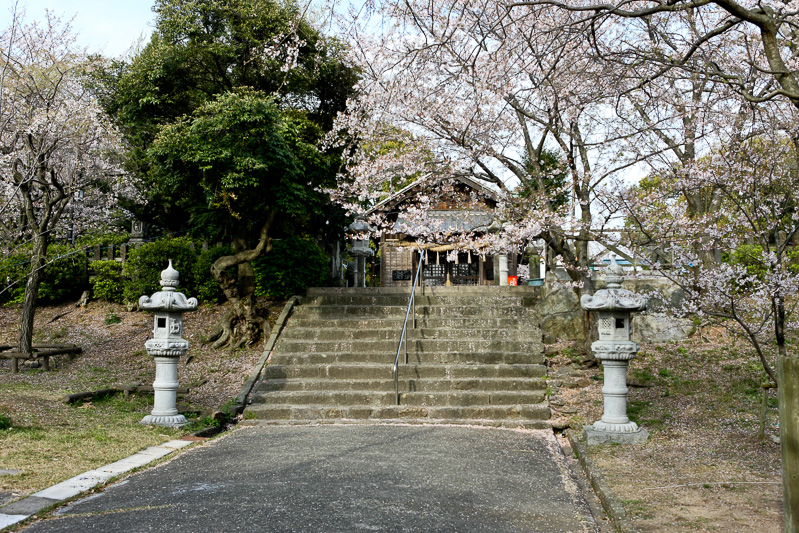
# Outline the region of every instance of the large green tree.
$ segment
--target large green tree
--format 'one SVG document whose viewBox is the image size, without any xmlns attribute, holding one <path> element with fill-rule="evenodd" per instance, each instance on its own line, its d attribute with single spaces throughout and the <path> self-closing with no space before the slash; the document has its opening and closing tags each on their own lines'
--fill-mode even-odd
<svg viewBox="0 0 799 533">
<path fill-rule="evenodd" d="M 266 324 L 254 311 L 252 261 L 270 250 L 270 235 L 307 225 L 311 214 L 327 209 L 316 188 L 332 184 L 337 170 L 338 155 L 323 152 L 318 146 L 337 113 L 344 109 L 358 75 L 343 59 L 344 48 L 334 39 L 325 37 L 307 21 L 295 3 L 266 0 L 157 0 L 154 9 L 158 15 L 152 39 L 130 60 L 118 62 L 104 72 L 99 88 L 105 109 L 115 118 L 128 143 L 127 165 L 146 201 L 128 207 L 143 220 L 172 233 L 192 229 L 207 238 L 227 240 L 236 253 L 219 259 L 212 269 L 233 306 L 213 336 L 218 344 L 254 342 Z"/>
</svg>

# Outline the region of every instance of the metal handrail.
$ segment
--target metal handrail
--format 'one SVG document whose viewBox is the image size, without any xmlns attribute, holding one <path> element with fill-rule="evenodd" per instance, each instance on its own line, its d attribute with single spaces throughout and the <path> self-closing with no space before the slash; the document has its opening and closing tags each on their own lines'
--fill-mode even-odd
<svg viewBox="0 0 799 533">
<path fill-rule="evenodd" d="M 398 377 L 398 367 L 400 354 L 404 341 L 405 351 L 405 364 L 408 365 L 407 336 L 407 324 L 411 309 L 413 306 L 413 328 L 416 329 L 415 295 L 419 277 L 424 263 L 424 255 L 420 253 L 419 265 L 415 276 L 402 330 L 393 367 L 393 372 L 395 387 L 396 406 L 400 404 L 399 398 Z"/>
</svg>

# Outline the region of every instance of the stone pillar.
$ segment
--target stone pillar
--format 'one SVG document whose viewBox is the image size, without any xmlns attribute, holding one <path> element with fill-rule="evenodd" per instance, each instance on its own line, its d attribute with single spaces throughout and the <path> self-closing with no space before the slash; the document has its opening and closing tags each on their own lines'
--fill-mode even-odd
<svg viewBox="0 0 799 533">
<path fill-rule="evenodd" d="M 170 259 L 169 265 L 161 274 L 162 291 L 155 293 L 152 297 L 142 296 L 139 300 L 139 309 L 154 312 L 154 321 L 153 338 L 145 342 L 145 347 L 149 355 L 155 358 L 156 374 L 154 384 L 154 406 L 151 414 L 142 419 L 141 424 L 181 427 L 186 423 L 185 417 L 177 412 L 176 399 L 178 385 L 177 368 L 179 358 L 188 350 L 189 342 L 182 338 L 183 326 L 183 312 L 196 310 L 198 302 L 195 298 L 186 299 L 185 295 L 176 291 L 179 281 L 179 274 L 173 267 Z"/>
<path fill-rule="evenodd" d="M 498 278 L 500 286 L 509 286 L 508 277 L 508 258 L 506 253 L 501 253 L 498 258 L 498 272 L 499 276 Z"/>
<path fill-rule="evenodd" d="M 624 273 L 614 258 L 606 273 L 607 289 L 599 290 L 593 295 L 582 295 L 581 304 L 585 310 L 597 312 L 597 327 L 600 339 L 591 344 L 595 357 L 601 361 L 604 369 L 604 385 L 602 390 L 604 399 L 604 411 L 601 420 L 583 429 L 588 445 L 611 443 L 644 443 L 648 437 L 648 432 L 629 420 L 626 407 L 628 390 L 626 384 L 628 364 L 637 354 L 639 348 L 638 344 L 630 340 L 632 312 L 643 311 L 646 307 L 646 298 L 621 288 Z"/>
</svg>

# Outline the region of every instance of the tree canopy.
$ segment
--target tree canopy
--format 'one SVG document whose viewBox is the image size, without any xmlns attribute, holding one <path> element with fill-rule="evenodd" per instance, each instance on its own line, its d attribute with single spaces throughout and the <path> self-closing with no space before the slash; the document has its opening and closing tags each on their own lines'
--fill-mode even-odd
<svg viewBox="0 0 799 533">
<path fill-rule="evenodd" d="M 131 60 L 117 62 L 105 71 L 102 81 L 103 104 L 118 124 L 129 144 L 127 164 L 148 202 L 130 207 L 143 219 L 173 232 L 185 229 L 192 211 L 204 207 L 218 208 L 216 193 L 205 189 L 207 182 L 197 180 L 173 159 L 165 157 L 162 130 L 186 119 L 200 109 L 221 109 L 231 102 L 220 96 L 246 88 L 270 98 L 275 111 L 285 115 L 286 126 L 280 132 L 294 137 L 293 147 L 302 150 L 309 176 L 304 185 L 316 179 L 319 185 L 335 176 L 333 172 L 310 169 L 310 151 L 330 126 L 337 112 L 343 110 L 356 78 L 356 71 L 343 60 L 344 48 L 334 39 L 325 37 L 310 25 L 295 4 L 260 0 L 185 1 L 159 0 L 154 9 L 157 15 L 156 28 L 150 41 Z M 160 134 L 163 140 L 157 152 L 149 150 Z"/>
<path fill-rule="evenodd" d="M 158 0 L 155 5 L 156 27 L 151 40 L 130 60 L 115 63 L 104 72 L 99 84 L 105 109 L 113 116 L 128 143 L 126 163 L 146 201 L 128 207 L 142 220 L 170 232 L 188 231 L 232 243 L 234 254 L 219 259 L 211 269 L 234 308 L 214 335 L 221 342 L 255 341 L 268 326 L 255 309 L 252 261 L 269 251 L 274 232 L 294 233 L 313 224 L 314 215 L 323 216 L 329 208 L 319 189 L 334 184 L 340 153 L 322 150 L 319 145 L 337 113 L 344 109 L 358 74 L 345 60 L 343 45 L 314 29 L 296 3 L 265 0 Z"/>
</svg>

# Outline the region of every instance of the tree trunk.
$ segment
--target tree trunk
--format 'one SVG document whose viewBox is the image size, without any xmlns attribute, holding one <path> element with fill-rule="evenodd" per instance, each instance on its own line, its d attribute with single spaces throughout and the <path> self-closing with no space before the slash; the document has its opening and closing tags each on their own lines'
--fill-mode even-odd
<svg viewBox="0 0 799 533">
<path fill-rule="evenodd" d="M 273 211 L 262 227 L 258 243 L 254 248 L 249 249 L 243 236 L 235 237 L 233 243 L 235 254 L 218 258 L 211 267 L 211 273 L 220 285 L 231 307 L 209 336 L 206 342 L 212 342 L 215 348 L 226 346 L 234 348 L 255 343 L 263 336 L 268 334 L 269 324 L 265 319 L 259 316 L 256 308 L 254 271 L 251 262 L 271 250 L 271 240 L 268 236 L 268 232 L 275 215 Z M 236 276 L 228 270 L 236 266 Z"/>
<path fill-rule="evenodd" d="M 31 261 L 31 266 L 30 273 L 26 282 L 22 311 L 19 344 L 19 351 L 29 356 L 32 352 L 32 343 L 34 322 L 36 307 L 38 296 L 38 290 L 42 280 L 48 242 L 47 235 L 39 233 L 34 239 L 34 246 Z"/>
</svg>

